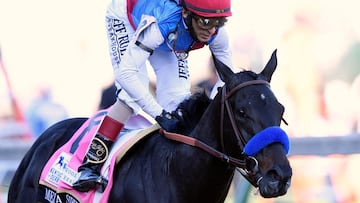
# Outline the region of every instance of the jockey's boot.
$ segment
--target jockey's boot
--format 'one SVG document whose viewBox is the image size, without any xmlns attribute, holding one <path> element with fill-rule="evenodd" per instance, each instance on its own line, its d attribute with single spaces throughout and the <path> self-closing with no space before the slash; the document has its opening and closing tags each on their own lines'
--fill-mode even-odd
<svg viewBox="0 0 360 203">
<path fill-rule="evenodd" d="M 73 183 L 73 188 L 78 191 L 83 192 L 87 192 L 93 189 L 98 189 L 98 191 L 103 192 L 107 184 L 107 179 L 101 176 L 100 171 L 104 163 L 108 157 L 109 153 L 113 143 L 120 132 L 124 125 L 108 116 L 105 117 L 100 126 L 97 133 L 91 142 L 85 158 L 83 164 L 77 169 L 80 174 L 79 178 Z"/>
</svg>

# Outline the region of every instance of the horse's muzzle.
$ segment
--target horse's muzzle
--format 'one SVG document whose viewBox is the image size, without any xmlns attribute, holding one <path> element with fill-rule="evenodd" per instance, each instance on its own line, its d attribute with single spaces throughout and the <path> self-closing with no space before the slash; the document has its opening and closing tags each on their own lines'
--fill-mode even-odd
<svg viewBox="0 0 360 203">
<path fill-rule="evenodd" d="M 265 175 L 259 182 L 259 190 L 262 197 L 267 198 L 271 198 L 281 196 L 286 194 L 291 184 L 292 169 L 287 167 L 282 169 L 278 168 L 278 167 L 268 171 Z"/>
</svg>

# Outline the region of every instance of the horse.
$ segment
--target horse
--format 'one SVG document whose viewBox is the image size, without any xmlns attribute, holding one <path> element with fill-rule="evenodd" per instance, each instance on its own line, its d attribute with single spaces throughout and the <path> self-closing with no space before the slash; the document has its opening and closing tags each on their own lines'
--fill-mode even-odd
<svg viewBox="0 0 360 203">
<path fill-rule="evenodd" d="M 167 132 L 161 129 L 155 131 L 132 147 L 115 167 L 113 177 L 113 182 L 108 202 L 171 202 L 175 203 L 192 202 L 224 202 L 228 194 L 234 174 L 237 170 L 255 187 L 257 187 L 262 197 L 268 198 L 281 196 L 285 194 L 290 186 L 292 171 L 287 155 L 289 148 L 287 135 L 280 128 L 285 108 L 277 99 L 270 87 L 269 83 L 277 65 L 276 49 L 272 54 L 264 69 L 259 73 L 247 70 L 235 73 L 223 63 L 213 56 L 214 63 L 219 76 L 224 83 L 214 98 L 210 99 L 204 94 L 196 94 L 180 104 L 176 111 L 181 116 L 180 123 L 176 132 Z M 8 203 L 29 202 L 36 202 L 36 197 L 39 187 L 39 179 L 42 169 L 53 152 L 67 142 L 78 128 L 85 122 L 88 118 L 71 118 L 59 122 L 50 127 L 37 139 L 21 161 L 14 175 L 9 188 L 8 197 Z M 279 133 L 283 136 L 273 135 Z M 269 130 L 275 128 L 275 131 Z"/>
</svg>

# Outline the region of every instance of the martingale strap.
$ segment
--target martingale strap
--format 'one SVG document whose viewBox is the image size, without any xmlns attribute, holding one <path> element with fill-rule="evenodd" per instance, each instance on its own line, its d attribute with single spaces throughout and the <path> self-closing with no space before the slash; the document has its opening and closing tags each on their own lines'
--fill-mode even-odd
<svg viewBox="0 0 360 203">
<path fill-rule="evenodd" d="M 287 154 L 288 154 L 290 146 L 290 142 L 286 132 L 279 127 L 277 126 L 271 126 L 261 131 L 251 138 L 245 146 L 244 151 L 245 154 L 249 156 L 254 156 L 261 150 L 267 146 L 273 143 L 277 142 L 282 144 Z"/>
</svg>

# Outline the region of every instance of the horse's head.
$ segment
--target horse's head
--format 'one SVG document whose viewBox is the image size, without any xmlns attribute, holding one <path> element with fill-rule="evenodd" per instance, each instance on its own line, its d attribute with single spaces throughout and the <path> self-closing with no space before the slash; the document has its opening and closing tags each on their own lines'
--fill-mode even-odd
<svg viewBox="0 0 360 203">
<path fill-rule="evenodd" d="M 250 71 L 243 71 L 235 74 L 231 69 L 214 57 L 214 62 L 220 77 L 226 84 L 220 90 L 214 100 L 220 100 L 221 104 L 220 133 L 222 149 L 226 154 L 246 160 L 245 168 L 239 170 L 246 179 L 253 185 L 259 188 L 260 194 L 264 197 L 269 198 L 284 195 L 289 187 L 292 174 L 292 170 L 289 162 L 287 158 L 287 154 L 289 147 L 289 141 L 285 132 L 279 127 L 283 117 L 284 107 L 279 102 L 271 90 L 269 84 L 277 65 L 276 51 L 274 51 L 269 61 L 261 73 L 257 74 Z"/>
</svg>

